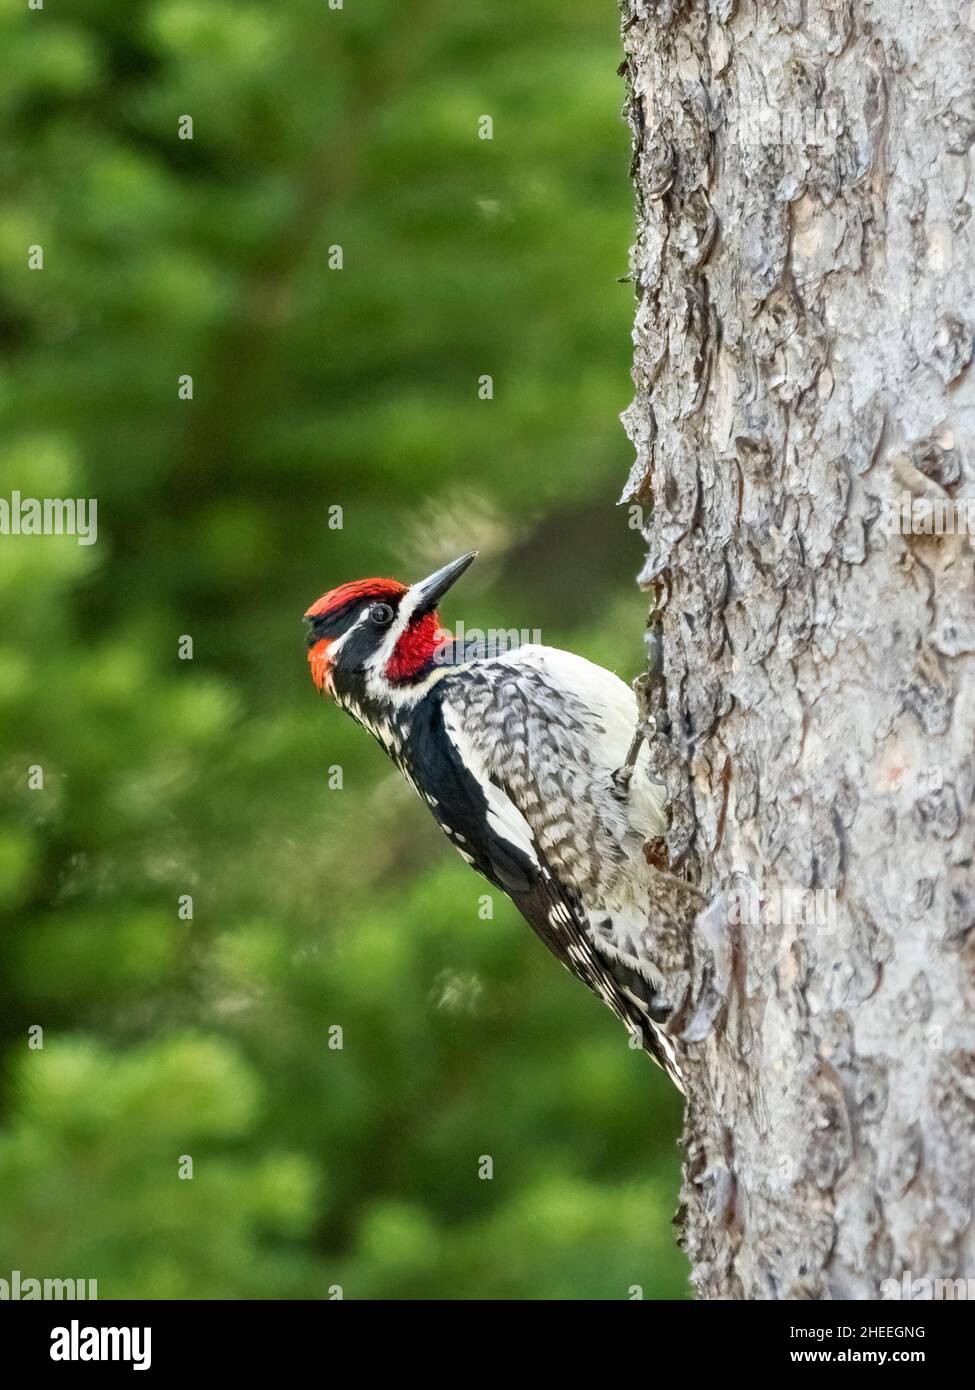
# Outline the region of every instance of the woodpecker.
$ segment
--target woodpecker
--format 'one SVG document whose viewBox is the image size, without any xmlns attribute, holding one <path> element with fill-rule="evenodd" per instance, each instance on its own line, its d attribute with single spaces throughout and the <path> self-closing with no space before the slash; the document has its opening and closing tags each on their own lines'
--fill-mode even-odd
<svg viewBox="0 0 975 1390">
<path fill-rule="evenodd" d="M 619 677 L 575 654 L 533 643 L 509 649 L 457 642 L 442 628 L 437 604 L 477 557 L 473 550 L 410 587 L 393 579 L 373 578 L 346 583 L 324 594 L 306 611 L 308 658 L 314 683 L 375 738 L 427 806 L 462 858 L 508 896 L 549 950 L 616 1013 L 636 1040 L 681 1087 L 680 1065 L 673 1039 L 658 1026 L 673 1008 L 654 955 L 647 914 L 659 877 L 645 855 L 646 842 L 661 838 L 667 829 L 666 787 L 654 777 L 647 746 L 633 737 L 640 720 L 635 694 Z"/>
</svg>

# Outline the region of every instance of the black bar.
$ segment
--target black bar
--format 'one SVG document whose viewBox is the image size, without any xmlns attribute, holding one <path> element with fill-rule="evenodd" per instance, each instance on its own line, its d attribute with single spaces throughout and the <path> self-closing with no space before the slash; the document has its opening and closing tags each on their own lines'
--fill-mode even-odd
<svg viewBox="0 0 975 1390">
<path fill-rule="evenodd" d="M 312 1302 L 0 1302 L 0 1332 L 6 1365 L 70 1378 L 81 1372 L 153 1375 L 166 1379 L 186 1371 L 240 1372 L 251 1378 L 263 1372 L 317 1364 L 324 1374 L 352 1355 L 373 1374 L 387 1365 L 398 1374 L 411 1367 L 432 1372 L 466 1345 L 465 1362 L 484 1374 L 496 1364 L 499 1375 L 510 1376 L 520 1357 L 504 1332 L 545 1337 L 531 1355 L 544 1354 L 547 1378 L 561 1365 L 578 1370 L 577 1358 L 611 1351 L 618 1370 L 639 1366 L 645 1356 L 674 1370 L 681 1364 L 696 1377 L 709 1366 L 744 1376 L 755 1370 L 860 1365 L 886 1370 L 946 1370 L 966 1353 L 971 1337 L 970 1311 L 964 1300 L 943 1302 L 639 1303 L 548 1303 L 446 1303 L 427 1306 L 419 1302 L 359 1302 L 353 1300 Z M 138 1351 L 145 1361 L 145 1336 L 129 1341 L 130 1361 L 52 1360 L 52 1346 L 80 1353 L 82 1346 L 102 1352 L 101 1328 L 150 1329 L 148 1369 L 136 1373 L 133 1361 Z M 122 1335 L 105 1339 L 105 1351 L 126 1350 Z M 99 1328 L 98 1340 L 84 1332 Z"/>
</svg>

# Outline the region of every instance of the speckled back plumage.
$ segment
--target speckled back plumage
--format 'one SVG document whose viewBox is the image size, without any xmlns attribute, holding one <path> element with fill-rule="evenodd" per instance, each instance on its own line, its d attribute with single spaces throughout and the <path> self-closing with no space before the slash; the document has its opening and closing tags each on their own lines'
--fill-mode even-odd
<svg viewBox="0 0 975 1390">
<path fill-rule="evenodd" d="M 653 871 L 644 856 L 645 843 L 666 831 L 665 788 L 653 778 L 644 749 L 627 793 L 621 796 L 613 775 L 623 766 L 638 716 L 635 695 L 618 677 L 570 653 L 539 646 L 525 646 L 505 654 L 441 667 L 422 702 L 437 710 L 447 744 L 487 798 L 487 834 L 479 825 L 473 788 L 461 789 L 430 766 L 424 747 L 415 737 L 406 737 L 396 757 L 462 856 L 507 892 L 548 947 L 622 1018 L 679 1083 L 679 1070 L 672 1047 L 653 1022 L 661 979 L 655 967 L 647 918 Z M 412 714 L 412 729 L 425 727 L 423 708 Z M 521 873 L 512 870 L 508 856 L 520 857 Z"/>
<path fill-rule="evenodd" d="M 634 693 L 619 678 L 573 655 L 540 646 L 525 646 L 510 654 L 473 664 L 463 679 L 445 680 L 443 700 L 454 711 L 494 781 L 504 788 L 527 821 L 550 866 L 587 907 L 640 905 L 640 889 L 647 881 L 643 844 L 666 830 L 664 787 L 650 781 L 645 753 L 629 798 L 621 800 L 614 792 L 613 775 L 623 764 L 638 717 Z"/>
</svg>

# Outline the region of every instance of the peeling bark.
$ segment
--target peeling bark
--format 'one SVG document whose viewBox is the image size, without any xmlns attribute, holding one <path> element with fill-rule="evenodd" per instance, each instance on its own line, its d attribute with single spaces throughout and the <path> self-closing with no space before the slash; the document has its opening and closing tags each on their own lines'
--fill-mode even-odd
<svg viewBox="0 0 975 1390">
<path fill-rule="evenodd" d="M 644 586 L 656 591 L 671 741 L 658 747 L 679 802 L 673 836 L 722 922 L 731 954 L 726 999 L 701 1041 L 691 1043 L 682 1229 L 701 1297 L 872 1299 L 895 1295 L 887 1280 L 975 1277 L 975 1023 L 975 870 L 971 813 L 975 787 L 975 583 L 972 534 L 896 534 L 891 509 L 911 498 L 950 502 L 973 497 L 975 250 L 972 219 L 975 11 L 939 0 L 907 8 L 890 0 L 623 0 L 623 33 L 636 195 L 634 401 L 623 418 L 637 457 L 623 497 L 646 508 Z"/>
</svg>

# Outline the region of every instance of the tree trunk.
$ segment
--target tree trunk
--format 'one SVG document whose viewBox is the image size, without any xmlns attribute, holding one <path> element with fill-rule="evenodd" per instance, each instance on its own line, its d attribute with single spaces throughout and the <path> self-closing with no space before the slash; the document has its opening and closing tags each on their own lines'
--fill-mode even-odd
<svg viewBox="0 0 975 1390">
<path fill-rule="evenodd" d="M 624 44 L 638 221 L 631 268 L 637 296 L 633 402 L 623 419 L 638 454 L 624 500 L 643 509 L 649 557 L 641 581 L 657 595 L 676 807 L 671 851 L 684 848 L 728 948 L 720 1005 L 691 1037 L 682 1223 L 697 1292 L 707 1298 L 938 1297 L 923 1281 L 975 1276 L 972 1157 L 975 1152 L 975 879 L 971 811 L 975 787 L 975 622 L 972 515 L 952 504 L 973 495 L 975 268 L 970 149 L 975 138 L 975 10 L 944 0 L 906 7 L 895 0 L 624 0 Z M 951 534 L 909 533 L 932 524 L 955 528 Z"/>
</svg>

